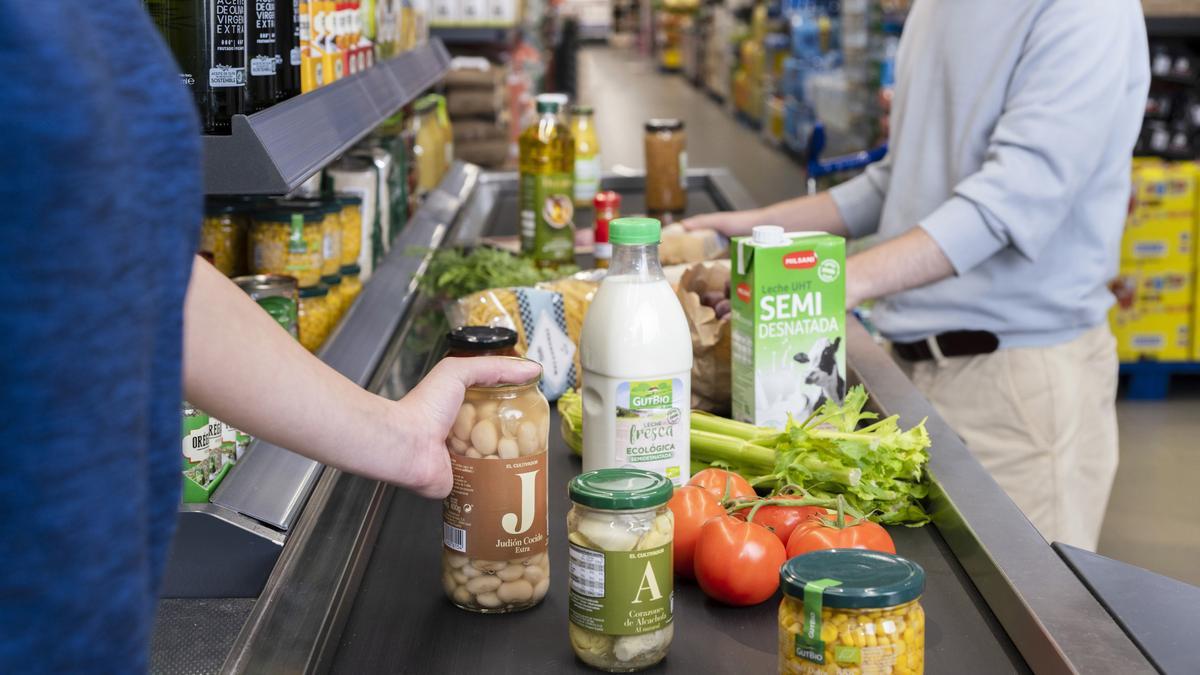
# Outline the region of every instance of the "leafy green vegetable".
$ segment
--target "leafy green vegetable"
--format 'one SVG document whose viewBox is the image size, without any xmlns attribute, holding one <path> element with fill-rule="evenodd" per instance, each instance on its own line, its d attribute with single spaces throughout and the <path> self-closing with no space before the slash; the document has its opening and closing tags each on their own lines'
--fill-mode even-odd
<svg viewBox="0 0 1200 675">
<path fill-rule="evenodd" d="M 756 479 L 774 481 L 782 485 L 798 485 L 814 497 L 829 497 L 842 494 L 851 508 L 871 515 L 871 519 L 882 523 L 920 525 L 930 520 L 919 501 L 928 495 L 925 471 L 930 443 L 924 421 L 907 431 L 900 430 L 897 415 L 880 420 L 875 413 L 863 411 L 868 396 L 860 385 L 851 389 L 841 406 L 828 401 L 804 423 L 790 422 L 786 431 L 775 441 L 776 465 L 774 472 Z"/>
<path fill-rule="evenodd" d="M 421 289 L 437 297 L 448 299 L 457 299 L 486 289 L 525 286 L 532 286 L 540 282 L 561 278 L 579 271 L 575 266 L 561 266 L 555 269 L 544 269 L 536 267 L 532 260 L 489 246 L 478 246 L 469 250 L 448 248 L 435 250 L 420 280 Z M 425 253 L 424 248 L 414 252 Z"/>
<path fill-rule="evenodd" d="M 785 431 L 749 425 L 694 410 L 691 416 L 691 449 L 693 473 L 710 466 L 732 470 L 746 477 L 753 484 L 786 492 L 798 487 L 814 498 L 832 498 L 842 494 L 851 510 L 869 515 L 872 520 L 887 524 L 922 525 L 930 520 L 920 502 L 928 493 L 925 469 L 930 441 L 923 422 L 905 432 L 900 428 L 897 415 L 880 420 L 877 414 L 863 410 L 869 398 L 861 386 L 852 388 L 841 405 L 828 402 L 801 424 L 791 420 Z M 577 393 L 569 392 L 558 401 L 564 438 L 577 454 L 581 451 L 582 407 Z"/>
</svg>

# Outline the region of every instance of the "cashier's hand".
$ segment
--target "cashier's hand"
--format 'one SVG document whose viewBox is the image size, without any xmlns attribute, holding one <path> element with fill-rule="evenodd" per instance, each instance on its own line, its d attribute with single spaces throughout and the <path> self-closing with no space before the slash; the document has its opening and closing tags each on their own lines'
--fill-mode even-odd
<svg viewBox="0 0 1200 675">
<path fill-rule="evenodd" d="M 406 450 L 409 454 L 399 465 L 392 482 L 426 497 L 441 499 L 448 495 L 452 486 L 452 475 L 446 439 L 462 405 L 467 387 L 526 382 L 540 375 L 541 367 L 534 362 L 494 357 L 447 358 L 438 363 L 415 388 L 396 405 L 399 414 L 395 416 L 398 438 L 409 440 Z"/>
<path fill-rule="evenodd" d="M 715 230 L 728 237 L 749 235 L 753 227 L 760 224 L 760 216 L 754 211 L 733 211 L 731 212 L 717 212 L 693 216 L 681 221 L 682 226 L 688 230 Z"/>
</svg>

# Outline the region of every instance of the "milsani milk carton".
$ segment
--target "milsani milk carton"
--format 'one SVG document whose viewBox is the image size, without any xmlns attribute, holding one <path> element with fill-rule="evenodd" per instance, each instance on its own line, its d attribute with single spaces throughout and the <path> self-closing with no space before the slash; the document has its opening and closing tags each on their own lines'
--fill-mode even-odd
<svg viewBox="0 0 1200 675">
<path fill-rule="evenodd" d="M 789 414 L 801 422 L 828 398 L 840 402 L 845 392 L 845 241 L 839 236 L 810 232 L 789 234 L 775 226 L 755 227 L 751 237 L 735 238 L 732 252 L 732 412 L 735 419 L 761 426 L 784 428 Z"/>
</svg>

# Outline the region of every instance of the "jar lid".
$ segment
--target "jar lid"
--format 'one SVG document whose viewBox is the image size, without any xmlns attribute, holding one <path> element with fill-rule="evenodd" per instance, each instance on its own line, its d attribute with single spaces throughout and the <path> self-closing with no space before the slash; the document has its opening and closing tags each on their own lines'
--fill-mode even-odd
<svg viewBox="0 0 1200 675">
<path fill-rule="evenodd" d="M 358 276 L 361 272 L 360 266 L 356 264 L 349 265 L 340 266 L 339 273 L 342 277 L 351 276 Z"/>
<path fill-rule="evenodd" d="M 575 105 L 571 106 L 570 111 L 572 115 L 583 115 L 585 116 L 594 114 L 594 110 L 592 106 L 575 104 Z"/>
<path fill-rule="evenodd" d="M 503 327 L 479 326 L 465 326 L 452 330 L 447 337 L 448 343 L 452 349 L 468 351 L 489 351 L 513 346 L 517 344 L 518 334 L 514 330 Z"/>
<path fill-rule="evenodd" d="M 299 289 L 299 298 L 309 298 L 326 296 L 329 290 L 328 287 L 323 284 L 318 284 L 313 286 L 303 287 Z"/>
<path fill-rule="evenodd" d="M 645 131 L 649 132 L 680 131 L 684 129 L 684 121 L 674 118 L 654 118 L 645 122 Z"/>
<path fill-rule="evenodd" d="M 334 286 L 340 283 L 342 279 L 341 274 L 332 274 L 330 275 L 324 275 L 320 277 L 320 282 L 330 287 Z"/>
<path fill-rule="evenodd" d="M 245 206 L 232 201 L 218 201 L 209 199 L 205 203 L 205 216 L 228 215 L 236 214 L 246 210 Z"/>
<path fill-rule="evenodd" d="M 306 223 L 313 223 L 320 222 L 325 215 L 323 210 L 299 205 L 277 203 L 271 208 L 257 212 L 252 219 L 258 221 L 279 222 L 290 223 L 294 215 L 301 215 Z"/>
<path fill-rule="evenodd" d="M 543 100 L 538 100 L 536 103 L 536 110 L 538 114 L 548 114 L 552 113 L 557 114 L 560 109 L 560 105 L 557 101 Z"/>
<path fill-rule="evenodd" d="M 784 592 L 791 597 L 803 598 L 806 584 L 822 580 L 832 580 L 840 583 L 825 587 L 822 596 L 823 605 L 833 608 L 855 609 L 891 607 L 904 604 L 920 597 L 925 586 L 925 572 L 918 564 L 894 554 L 856 549 L 833 549 L 812 552 L 792 558 L 781 568 L 780 577 Z"/>
<path fill-rule="evenodd" d="M 619 207 L 621 202 L 621 198 L 620 194 L 614 191 L 608 190 L 599 192 L 594 196 L 594 206 L 598 208 L 609 206 L 615 207 Z"/>
<path fill-rule="evenodd" d="M 337 193 L 335 198 L 344 206 L 347 205 L 361 205 L 363 202 L 363 198 L 358 195 L 347 193 Z"/>
<path fill-rule="evenodd" d="M 612 244 L 639 245 L 658 244 L 661 238 L 661 223 L 658 219 L 639 217 L 613 219 L 609 224 L 609 239 Z"/>
<path fill-rule="evenodd" d="M 233 282 L 248 293 L 253 292 L 280 290 L 294 291 L 299 286 L 296 277 L 281 275 L 247 275 L 233 278 Z"/>
<path fill-rule="evenodd" d="M 640 469 L 626 468 L 610 468 L 587 472 L 573 478 L 569 484 L 569 496 L 573 502 L 589 507 L 607 510 L 634 510 L 652 508 L 668 503 L 673 493 L 673 486 L 670 480 L 657 473 Z"/>
</svg>

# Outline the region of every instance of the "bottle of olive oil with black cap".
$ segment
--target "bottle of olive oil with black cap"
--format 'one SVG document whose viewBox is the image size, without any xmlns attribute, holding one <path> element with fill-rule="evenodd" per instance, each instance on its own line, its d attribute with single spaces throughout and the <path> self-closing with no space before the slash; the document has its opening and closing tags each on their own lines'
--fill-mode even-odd
<svg viewBox="0 0 1200 675">
<path fill-rule="evenodd" d="M 246 5 L 246 30 L 247 62 L 249 73 L 247 84 L 247 112 L 252 113 L 260 111 L 274 104 L 277 99 L 279 82 L 277 64 L 278 51 L 277 22 L 277 0 L 244 0 Z M 287 0 L 283 0 L 280 5 L 286 4 Z"/>
<path fill-rule="evenodd" d="M 278 43 L 278 55 L 277 59 L 279 83 L 276 100 L 281 101 L 297 96 L 301 93 L 301 43 L 300 0 L 276 0 L 276 32 Z"/>
<path fill-rule="evenodd" d="M 173 53 L 180 67 L 181 80 L 192 91 L 198 106 L 204 132 L 210 134 L 230 134 L 232 115 L 244 113 L 247 70 L 246 32 L 246 0 L 146 0 L 147 9 Z"/>
</svg>

